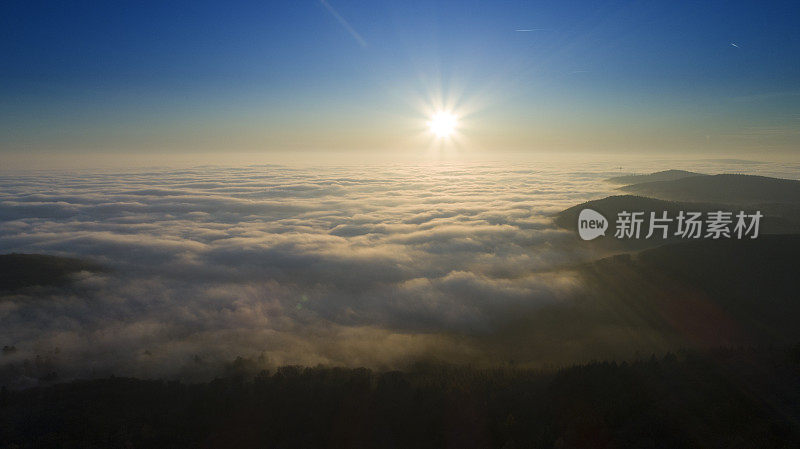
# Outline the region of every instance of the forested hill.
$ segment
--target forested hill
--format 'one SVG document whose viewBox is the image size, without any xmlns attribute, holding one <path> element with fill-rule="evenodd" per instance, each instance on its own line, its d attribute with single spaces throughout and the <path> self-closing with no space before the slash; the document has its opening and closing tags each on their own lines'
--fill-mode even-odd
<svg viewBox="0 0 800 449">
<path fill-rule="evenodd" d="M 695 202 L 708 202 L 734 204 L 785 203 L 793 204 L 800 203 L 800 181 L 761 176 L 737 174 L 721 174 L 710 176 L 698 176 L 686 177 L 670 180 L 639 183 L 621 187 L 624 192 L 669 200 Z"/>
<path fill-rule="evenodd" d="M 525 448 L 783 448 L 800 446 L 797 422 L 800 417 L 800 350 L 738 350 L 701 354 L 687 353 L 645 358 L 629 363 L 602 362 L 566 368 L 552 374 L 506 367 L 482 371 L 468 367 L 420 366 L 406 372 L 378 373 L 363 369 L 285 367 L 273 372 L 263 372 L 252 380 L 236 375 L 201 384 L 113 378 L 75 382 L 20 391 L 3 391 L 0 400 L 0 447 L 30 448 L 187 447 L 226 448 Z"/>
</svg>

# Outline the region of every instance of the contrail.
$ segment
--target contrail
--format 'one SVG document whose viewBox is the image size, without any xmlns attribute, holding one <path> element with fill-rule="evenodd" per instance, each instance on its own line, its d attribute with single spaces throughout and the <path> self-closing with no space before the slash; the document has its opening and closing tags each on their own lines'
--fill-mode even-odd
<svg viewBox="0 0 800 449">
<path fill-rule="evenodd" d="M 741 48 L 735 43 L 731 42 L 730 45 L 737 48 Z"/>
<path fill-rule="evenodd" d="M 320 0 L 320 2 L 336 19 L 351 35 L 362 47 L 366 47 L 367 43 L 344 18 L 325 0 Z"/>
<path fill-rule="evenodd" d="M 542 31 L 545 29 L 539 28 L 534 28 L 532 29 L 517 29 L 514 31 L 519 32 L 527 32 L 538 31 Z"/>
</svg>

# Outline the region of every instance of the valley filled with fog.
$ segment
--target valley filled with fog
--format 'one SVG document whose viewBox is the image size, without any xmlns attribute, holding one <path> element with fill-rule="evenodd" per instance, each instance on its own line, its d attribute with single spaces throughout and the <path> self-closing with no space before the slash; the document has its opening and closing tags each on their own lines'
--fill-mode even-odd
<svg viewBox="0 0 800 449">
<path fill-rule="evenodd" d="M 570 324 L 551 318 L 587 293 L 586 275 L 575 267 L 609 255 L 609 250 L 579 240 L 573 231 L 556 227 L 553 215 L 577 204 L 620 193 L 607 177 L 677 168 L 674 160 L 638 160 L 620 169 L 618 159 L 574 160 L 569 161 L 463 162 L 304 166 L 258 165 L 88 170 L 24 170 L 0 174 L 0 252 L 66 256 L 88 261 L 100 268 L 78 271 L 65 285 L 36 285 L 0 292 L 0 345 L 8 348 L 0 358 L 4 377 L 21 386 L 36 383 L 35 378 L 52 371 L 62 378 L 119 375 L 207 380 L 239 356 L 265 368 L 290 364 L 400 368 L 421 360 L 479 364 L 518 363 L 538 367 L 673 348 L 683 343 L 654 337 L 651 331 L 622 325 Z M 750 173 L 791 178 L 800 173 L 798 165 L 732 160 L 681 161 L 679 168 L 706 173 Z"/>
</svg>

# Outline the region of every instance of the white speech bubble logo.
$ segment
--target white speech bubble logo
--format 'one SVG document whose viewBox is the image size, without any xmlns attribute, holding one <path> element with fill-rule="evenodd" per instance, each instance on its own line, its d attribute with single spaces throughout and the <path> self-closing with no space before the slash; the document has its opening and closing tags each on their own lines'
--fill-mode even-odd
<svg viewBox="0 0 800 449">
<path fill-rule="evenodd" d="M 580 213 L 578 219 L 578 233 L 582 240 L 592 240 L 602 235 L 604 236 L 608 226 L 608 220 L 601 214 L 591 209 L 583 209 Z"/>
</svg>

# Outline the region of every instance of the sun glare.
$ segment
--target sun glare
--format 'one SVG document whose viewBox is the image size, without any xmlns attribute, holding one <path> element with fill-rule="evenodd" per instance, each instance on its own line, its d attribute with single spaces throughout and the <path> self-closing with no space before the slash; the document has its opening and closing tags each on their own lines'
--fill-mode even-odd
<svg viewBox="0 0 800 449">
<path fill-rule="evenodd" d="M 457 121 L 456 116 L 449 112 L 443 111 L 435 113 L 427 123 L 431 132 L 439 138 L 446 138 L 452 135 L 457 125 Z"/>
</svg>

